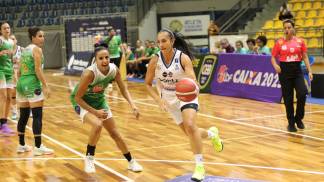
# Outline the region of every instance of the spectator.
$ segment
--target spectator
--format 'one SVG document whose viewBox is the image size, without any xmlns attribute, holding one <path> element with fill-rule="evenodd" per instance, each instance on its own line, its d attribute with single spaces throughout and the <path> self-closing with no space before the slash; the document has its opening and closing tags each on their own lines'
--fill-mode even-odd
<svg viewBox="0 0 324 182">
<path fill-rule="evenodd" d="M 247 52 L 248 52 L 246 48 L 244 48 L 243 42 L 240 40 L 238 40 L 237 42 L 236 40 L 235 47 L 236 45 L 236 49 L 235 53 L 240 54 L 247 54 Z"/>
<path fill-rule="evenodd" d="M 215 50 L 214 48 L 213 52 L 210 52 L 214 54 L 224 53 L 224 49 L 222 49 L 220 41 L 216 41 L 215 44 Z"/>
<path fill-rule="evenodd" d="M 210 23 L 208 29 L 208 33 L 209 37 L 211 35 L 217 35 L 219 32 L 219 28 L 216 24 L 214 20 L 210 20 Z"/>
<path fill-rule="evenodd" d="M 249 38 L 246 42 L 248 46 L 247 54 L 255 54 L 255 53 L 254 49 L 256 44 L 255 39 L 250 38 L 250 40 Z"/>
<path fill-rule="evenodd" d="M 135 59 L 135 57 L 129 46 L 128 47 L 127 43 L 123 43 L 121 46 L 122 48 L 122 52 L 125 57 L 126 62 L 127 74 L 127 78 L 133 78 L 135 76 L 137 65 Z"/>
<path fill-rule="evenodd" d="M 228 53 L 234 53 L 235 50 L 234 47 L 229 44 L 228 39 L 225 38 L 220 41 L 222 49 L 225 49 L 225 52 Z"/>
<path fill-rule="evenodd" d="M 104 44 L 105 42 L 108 46 L 108 49 L 110 58 L 110 62 L 113 63 L 119 68 L 120 64 L 120 46 L 122 42 L 120 36 L 116 35 L 116 32 L 114 28 L 110 28 L 108 32 L 109 32 L 109 36 L 108 37 L 104 39 Z"/>
<path fill-rule="evenodd" d="M 270 55 L 271 55 L 270 48 L 266 46 L 267 42 L 267 38 L 264 36 L 258 36 L 256 40 L 257 48 L 256 46 L 255 51 L 257 54 Z"/>
</svg>

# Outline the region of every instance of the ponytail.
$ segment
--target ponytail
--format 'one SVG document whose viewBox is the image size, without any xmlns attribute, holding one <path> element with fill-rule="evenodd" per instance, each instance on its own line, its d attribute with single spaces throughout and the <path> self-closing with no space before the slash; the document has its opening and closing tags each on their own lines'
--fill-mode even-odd
<svg viewBox="0 0 324 182">
<path fill-rule="evenodd" d="M 167 32 L 169 34 L 170 38 L 174 40 L 174 42 L 173 47 L 181 51 L 187 55 L 188 55 L 191 60 L 195 59 L 194 58 L 193 54 L 190 51 L 189 47 L 187 43 L 184 39 L 183 35 L 179 34 L 181 33 L 174 32 L 168 29 L 163 29 L 159 32 Z"/>
</svg>

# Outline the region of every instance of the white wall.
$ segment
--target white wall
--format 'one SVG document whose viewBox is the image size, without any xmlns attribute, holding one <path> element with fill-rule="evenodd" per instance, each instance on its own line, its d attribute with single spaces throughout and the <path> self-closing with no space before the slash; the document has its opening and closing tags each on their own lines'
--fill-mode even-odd
<svg viewBox="0 0 324 182">
<path fill-rule="evenodd" d="M 139 26 L 139 39 L 143 41 L 148 40 L 154 40 L 156 39 L 157 29 L 157 7 L 154 5 L 151 9 L 149 13 L 147 13 L 145 18 L 142 21 Z"/>
<path fill-rule="evenodd" d="M 227 10 L 233 7 L 240 0 L 208 0 L 192 1 L 188 0 L 190 1 L 169 2 L 171 1 L 165 2 L 157 3 L 158 8 L 158 14 L 175 13 L 192 12 L 209 11 L 213 10 L 217 11 L 222 10 Z"/>
</svg>

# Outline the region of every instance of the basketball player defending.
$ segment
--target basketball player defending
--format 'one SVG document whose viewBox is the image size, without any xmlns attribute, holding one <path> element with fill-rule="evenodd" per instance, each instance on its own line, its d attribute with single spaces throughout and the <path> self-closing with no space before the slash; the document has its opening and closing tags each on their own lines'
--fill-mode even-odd
<svg viewBox="0 0 324 182">
<path fill-rule="evenodd" d="M 91 125 L 91 130 L 87 147 L 85 162 L 85 171 L 88 173 L 95 173 L 94 158 L 96 145 L 100 137 L 102 126 L 106 129 L 121 151 L 129 163 L 128 169 L 135 172 L 139 172 L 143 170 L 142 166 L 133 159 L 122 137 L 117 129 L 110 109 L 106 101 L 104 92 L 110 82 L 115 79 L 123 96 L 128 102 L 132 108 L 132 110 L 137 119 L 139 118 L 139 111 L 133 102 L 127 89 L 123 82 L 119 71 L 116 65 L 109 62 L 108 44 L 102 44 L 95 48 L 95 62 L 83 72 L 79 84 L 74 89 L 70 97 L 72 103 L 75 110 L 80 116 L 82 121 Z"/>
<path fill-rule="evenodd" d="M 196 81 L 195 75 L 191 61 L 193 57 L 189 50 L 188 46 L 184 39 L 177 34 L 167 29 L 163 29 L 158 34 L 157 41 L 161 51 L 156 54 L 151 60 L 148 67 L 145 81 L 148 92 L 159 105 L 162 110 L 170 113 L 175 121 L 189 138 L 192 151 L 195 155 L 196 167 L 191 179 L 195 181 L 202 181 L 205 176 L 205 172 L 203 164 L 202 149 L 202 138 L 210 138 L 214 148 L 217 152 L 223 151 L 223 145 L 218 133 L 218 129 L 215 127 L 211 127 L 208 131 L 197 127 L 196 123 L 196 119 L 198 108 L 198 98 L 197 98 L 190 102 L 182 102 L 176 97 L 175 90 L 175 84 L 182 78 L 187 77 Z M 152 80 L 156 77 L 161 97 L 157 93 L 152 86 Z M 197 85 L 197 92 L 199 90 Z"/>
</svg>

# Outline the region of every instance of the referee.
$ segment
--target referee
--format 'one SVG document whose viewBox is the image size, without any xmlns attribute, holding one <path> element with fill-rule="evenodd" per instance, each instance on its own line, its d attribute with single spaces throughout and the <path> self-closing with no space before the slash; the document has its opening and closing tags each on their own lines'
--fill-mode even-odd
<svg viewBox="0 0 324 182">
<path fill-rule="evenodd" d="M 283 23 L 285 37 L 278 39 L 272 51 L 272 56 L 271 61 L 274 68 L 279 75 L 279 79 L 281 84 L 282 93 L 286 110 L 287 120 L 288 118 L 288 124 L 287 128 L 289 132 L 296 132 L 295 123 L 299 129 L 304 129 L 305 127 L 302 121 L 304 116 L 307 91 L 301 67 L 301 61 L 304 60 L 306 66 L 308 71 L 309 78 L 311 81 L 313 77 L 309 61 L 307 54 L 307 48 L 302 38 L 295 37 L 294 21 L 289 19 L 285 19 Z M 296 112 L 294 115 L 294 107 L 293 103 L 294 89 L 296 90 L 297 104 Z M 276 59 L 280 61 L 280 65 L 277 64 Z"/>
</svg>

